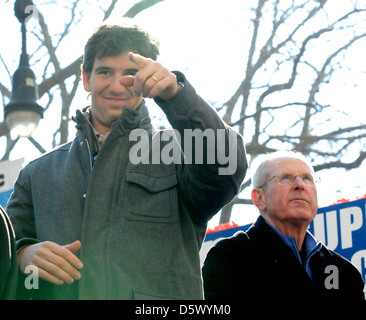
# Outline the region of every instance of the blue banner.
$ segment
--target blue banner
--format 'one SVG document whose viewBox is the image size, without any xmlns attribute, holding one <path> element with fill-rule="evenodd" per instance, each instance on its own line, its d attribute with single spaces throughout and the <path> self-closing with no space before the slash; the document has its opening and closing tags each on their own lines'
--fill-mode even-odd
<svg viewBox="0 0 366 320">
<path fill-rule="evenodd" d="M 12 161 L 4 161 L 0 162 L 0 205 L 5 209 L 7 202 L 14 187 L 14 184 L 17 178 L 22 167 L 22 162 L 23 164 L 24 159 L 20 159 Z"/>
<path fill-rule="evenodd" d="M 309 231 L 328 248 L 338 253 L 353 263 L 361 273 L 365 282 L 366 268 L 366 198 L 354 201 L 341 203 L 327 207 L 319 208 L 317 215 L 309 227 Z"/>
<path fill-rule="evenodd" d="M 14 190 L 10 190 L 0 193 L 0 206 L 1 206 L 5 209 L 7 202 L 11 194 L 11 192 Z"/>
</svg>

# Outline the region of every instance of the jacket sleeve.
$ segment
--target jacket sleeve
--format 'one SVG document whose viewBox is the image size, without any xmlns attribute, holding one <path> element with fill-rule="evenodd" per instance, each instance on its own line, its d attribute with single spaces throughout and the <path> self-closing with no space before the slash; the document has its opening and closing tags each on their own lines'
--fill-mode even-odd
<svg viewBox="0 0 366 320">
<path fill-rule="evenodd" d="M 245 276 L 245 265 L 240 263 L 241 259 L 238 256 L 238 251 L 232 239 L 228 238 L 220 241 L 213 246 L 208 253 L 202 268 L 202 272 L 204 288 L 204 295 L 206 300 L 231 300 L 242 299 L 243 303 L 248 297 L 248 293 L 244 285 L 243 278 L 243 273 Z"/>
<path fill-rule="evenodd" d="M 17 274 L 17 258 L 16 254 L 14 234 L 12 225 L 6 213 L 0 205 L 0 300 L 11 300 L 15 298 L 15 293 Z"/>
<path fill-rule="evenodd" d="M 223 122 L 215 110 L 197 94 L 192 86 L 180 72 L 175 72 L 178 81 L 184 83 L 184 88 L 175 98 L 169 101 L 165 101 L 159 98 L 155 98 L 156 103 L 162 108 L 172 126 L 179 134 L 179 139 L 184 155 L 184 160 L 178 171 L 178 178 L 182 194 L 185 198 L 196 210 L 196 215 L 193 219 L 203 222 L 208 220 L 235 197 L 245 176 L 247 168 L 246 153 L 242 136 Z"/>
<path fill-rule="evenodd" d="M 39 242 L 35 237 L 36 237 L 33 209 L 33 204 L 32 199 L 29 179 L 27 179 L 26 168 L 24 168 L 20 173 L 18 178 L 14 186 L 14 189 L 9 200 L 7 205 L 6 210 L 12 223 L 15 232 L 16 240 L 16 247 L 18 251 L 25 245 L 33 244 Z"/>
</svg>

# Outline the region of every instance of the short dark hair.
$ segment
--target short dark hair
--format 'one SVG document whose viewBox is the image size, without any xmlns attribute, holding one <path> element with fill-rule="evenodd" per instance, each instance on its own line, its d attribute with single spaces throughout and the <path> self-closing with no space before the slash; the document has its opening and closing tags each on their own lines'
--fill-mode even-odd
<svg viewBox="0 0 366 320">
<path fill-rule="evenodd" d="M 82 70 L 88 73 L 92 71 L 95 58 L 100 59 L 107 57 L 117 56 L 127 51 L 131 51 L 151 59 L 156 60 L 159 53 L 159 42 L 147 32 L 137 25 L 128 24 L 124 25 L 111 25 L 105 24 L 96 29 L 85 45 Z"/>
</svg>

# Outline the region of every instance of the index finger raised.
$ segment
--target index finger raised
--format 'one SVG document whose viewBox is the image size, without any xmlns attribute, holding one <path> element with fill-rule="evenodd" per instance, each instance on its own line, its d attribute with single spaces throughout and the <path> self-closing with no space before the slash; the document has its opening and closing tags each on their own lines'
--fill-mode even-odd
<svg viewBox="0 0 366 320">
<path fill-rule="evenodd" d="M 142 69 L 148 65 L 153 61 L 149 58 L 144 57 L 139 54 L 136 54 L 132 52 L 129 52 L 128 57 L 130 60 L 131 61 L 138 65 L 139 69 Z"/>
</svg>

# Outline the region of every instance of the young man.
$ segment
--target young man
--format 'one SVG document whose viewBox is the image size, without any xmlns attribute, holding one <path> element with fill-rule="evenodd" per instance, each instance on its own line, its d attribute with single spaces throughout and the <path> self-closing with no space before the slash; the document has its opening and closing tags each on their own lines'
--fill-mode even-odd
<svg viewBox="0 0 366 320">
<path fill-rule="evenodd" d="M 260 212 L 259 218 L 247 232 L 238 232 L 233 237 L 220 241 L 207 255 L 203 270 L 205 298 L 210 299 L 239 299 L 243 301 L 280 302 L 291 306 L 290 301 L 306 306 L 309 301 L 339 300 L 359 301 L 364 299 L 363 289 L 364 285 L 361 275 L 351 263 L 336 253 L 326 248 L 307 231 L 309 225 L 316 215 L 318 206 L 314 171 L 310 163 L 300 154 L 292 152 L 279 152 L 267 155 L 253 176 L 252 200 Z"/>
<path fill-rule="evenodd" d="M 203 299 L 199 252 L 209 219 L 235 196 L 244 177 L 247 166 L 244 147 L 241 136 L 224 124 L 215 111 L 197 95 L 182 73 L 169 71 L 155 60 L 159 52 L 157 44 L 148 34 L 135 26 L 105 25 L 98 28 L 86 44 L 82 71 L 84 88 L 91 95 L 91 106 L 77 112 L 75 119 L 78 131 L 75 140 L 43 156 L 27 165 L 20 174 L 7 208 L 16 232 L 20 270 L 24 272 L 27 265 L 36 265 L 41 280 L 38 290 L 31 290 L 32 299 Z M 204 162 L 184 161 L 169 162 L 155 157 L 165 152 L 172 140 L 161 138 L 159 131 L 154 133 L 143 97 L 152 98 L 163 110 L 178 136 L 173 138 L 183 142 L 186 132 L 211 130 L 214 134 L 216 150 L 214 159 L 210 159 L 205 138 L 201 148 L 192 148 L 182 153 L 203 154 Z M 218 159 L 227 153 L 237 162 L 229 174 L 228 165 Z M 219 134 L 225 138 L 219 143 Z"/>
</svg>

